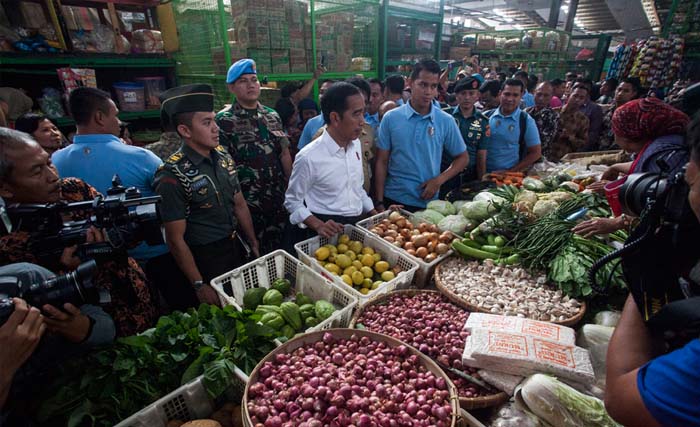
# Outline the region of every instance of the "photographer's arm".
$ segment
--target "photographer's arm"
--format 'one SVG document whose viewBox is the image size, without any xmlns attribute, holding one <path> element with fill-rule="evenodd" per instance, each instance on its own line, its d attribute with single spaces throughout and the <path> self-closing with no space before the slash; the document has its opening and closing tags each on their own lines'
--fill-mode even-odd
<svg viewBox="0 0 700 427">
<path fill-rule="evenodd" d="M 615 420 L 624 425 L 641 425 L 649 427 L 659 426 L 658 422 L 654 419 L 645 406 L 640 394 L 637 383 L 638 370 L 655 356 L 653 341 L 631 294 L 627 300 L 620 320 L 614 332 L 608 347 L 607 356 L 605 402 L 606 410 Z"/>
<path fill-rule="evenodd" d="M 5 405 L 14 375 L 32 354 L 38 345 L 46 327 L 43 317 L 37 308 L 28 306 L 24 300 L 13 298 L 15 306 L 14 312 L 0 329 L 0 409 Z"/>
</svg>

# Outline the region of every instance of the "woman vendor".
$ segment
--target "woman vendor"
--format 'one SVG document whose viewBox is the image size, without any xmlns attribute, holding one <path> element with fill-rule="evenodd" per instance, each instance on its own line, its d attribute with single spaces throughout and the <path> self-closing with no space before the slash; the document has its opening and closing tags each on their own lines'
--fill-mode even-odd
<svg viewBox="0 0 700 427">
<path fill-rule="evenodd" d="M 612 126 L 616 143 L 624 150 L 634 155 L 634 161 L 612 165 L 603 175 L 600 181 L 588 187 L 595 191 L 603 190 L 604 186 L 610 182 L 633 173 L 658 173 L 663 172 L 656 160 L 663 159 L 669 167 L 668 172 L 672 174 L 678 172 L 688 162 L 689 152 L 683 136 L 690 119 L 686 114 L 655 98 L 645 98 L 631 101 L 616 109 L 612 119 Z M 593 235 L 606 234 L 628 227 L 632 220 L 626 215 L 621 215 L 615 218 L 595 218 L 582 222 L 572 229 L 576 233 L 588 237 Z"/>
</svg>

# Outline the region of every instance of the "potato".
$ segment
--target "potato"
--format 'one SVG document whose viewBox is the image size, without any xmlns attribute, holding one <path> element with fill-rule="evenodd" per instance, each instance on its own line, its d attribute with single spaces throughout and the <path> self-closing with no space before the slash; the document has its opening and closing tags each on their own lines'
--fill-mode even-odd
<svg viewBox="0 0 700 427">
<path fill-rule="evenodd" d="M 211 415 L 211 419 L 216 421 L 223 427 L 233 427 L 231 419 L 232 415 L 231 411 L 228 411 L 223 408 L 215 412 Z"/>
<path fill-rule="evenodd" d="M 181 427 L 184 423 L 184 421 L 178 419 L 174 419 L 169 421 L 168 422 L 166 426 L 167 427 Z"/>
</svg>

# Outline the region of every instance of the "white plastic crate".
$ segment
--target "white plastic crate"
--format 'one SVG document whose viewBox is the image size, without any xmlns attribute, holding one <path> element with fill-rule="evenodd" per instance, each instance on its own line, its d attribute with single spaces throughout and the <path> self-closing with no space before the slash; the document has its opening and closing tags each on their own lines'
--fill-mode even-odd
<svg viewBox="0 0 700 427">
<path fill-rule="evenodd" d="M 392 268 L 397 265 L 403 270 L 397 274 L 395 278 L 382 284 L 376 289 L 365 295 L 344 283 L 341 278 L 328 271 L 317 261 L 313 255 L 318 248 L 327 244 L 337 244 L 339 234 L 329 238 L 318 236 L 296 244 L 295 248 L 299 258 L 317 272 L 350 292 L 358 298 L 360 306 L 376 296 L 397 289 L 407 288 L 411 283 L 419 265 L 406 254 L 402 254 L 395 247 L 369 232 L 358 228 L 352 225 L 344 225 L 344 232 L 354 241 L 360 241 L 365 246 L 370 247 L 382 256 L 382 259 L 387 261 Z"/>
<path fill-rule="evenodd" d="M 404 249 L 392 245 L 393 248 L 417 263 L 418 269 L 411 284 L 414 287 L 423 288 L 429 285 L 436 266 L 445 259 L 452 255 L 453 251 L 451 248 L 444 254 L 438 257 L 430 263 L 425 262 L 423 259 L 409 254 Z M 359 227 L 380 239 L 382 238 L 369 231 L 383 220 L 388 218 L 392 211 L 388 209 L 381 213 L 366 219 L 358 222 L 357 225 Z M 401 209 L 397 211 L 407 218 L 411 215 L 411 212 Z M 456 235 L 454 237 L 460 237 Z"/>
<path fill-rule="evenodd" d="M 215 402 L 208 394 L 203 384 L 203 376 L 200 376 L 132 415 L 114 427 L 167 427 L 168 422 L 175 419 L 186 421 L 203 418 L 207 418 L 215 411 Z M 236 402 L 241 401 L 249 377 L 236 367 L 231 385 L 224 395 L 231 401 Z"/>
<path fill-rule="evenodd" d="M 349 323 L 354 309 L 358 303 L 358 298 L 348 291 L 347 286 L 342 287 L 320 275 L 283 250 L 278 250 L 255 260 L 230 272 L 213 279 L 211 285 L 217 291 L 222 305 L 231 305 L 242 311 L 244 293 L 248 290 L 255 287 L 270 288 L 272 283 L 279 278 L 287 278 L 293 285 L 293 295 L 300 291 L 315 301 L 322 299 L 327 301 L 334 305 L 337 309 L 332 316 L 315 326 L 306 330 L 308 332 L 331 328 L 346 327 Z"/>
</svg>

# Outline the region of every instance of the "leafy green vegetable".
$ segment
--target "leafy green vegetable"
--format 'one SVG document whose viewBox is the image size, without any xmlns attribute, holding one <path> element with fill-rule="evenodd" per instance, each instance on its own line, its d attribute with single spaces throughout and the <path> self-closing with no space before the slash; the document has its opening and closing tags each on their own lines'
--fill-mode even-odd
<svg viewBox="0 0 700 427">
<path fill-rule="evenodd" d="M 280 306 L 283 301 L 283 294 L 279 291 L 275 289 L 269 289 L 263 297 L 263 304 L 268 305 Z"/>
<path fill-rule="evenodd" d="M 516 400 L 524 403 L 530 411 L 553 426 L 562 427 L 576 427 L 580 426 L 593 427 L 615 427 L 619 426 L 607 413 L 601 400 L 591 396 L 585 395 L 548 375 L 540 374 L 535 374 L 526 379 L 517 393 Z"/>
<path fill-rule="evenodd" d="M 437 225 L 445 216 L 440 213 L 431 209 L 427 209 L 422 211 L 418 211 L 409 216 L 409 220 L 414 226 L 418 226 L 421 223 L 425 223 Z"/>
<path fill-rule="evenodd" d="M 535 178 L 529 177 L 525 177 L 522 182 L 524 188 L 528 190 L 538 192 L 545 191 L 546 187 L 545 183 Z"/>
<path fill-rule="evenodd" d="M 232 307 L 220 308 L 203 304 L 196 310 L 191 308 L 187 313 L 176 312 L 160 318 L 155 327 L 138 335 L 118 339 L 113 345 L 75 359 L 61 367 L 54 381 L 42 389 L 42 395 L 36 399 L 36 423 L 43 426 L 92 426 L 101 427 L 112 426 L 142 408 L 200 375 L 204 375 L 204 384 L 211 396 L 219 395 L 229 385 L 235 365 L 248 375 L 260 360 L 276 347 L 274 340 L 277 334 L 273 329 L 259 323 L 262 316 L 249 310 L 238 312 Z"/>
<path fill-rule="evenodd" d="M 440 200 L 432 200 L 427 205 L 427 209 L 433 210 L 443 215 L 443 216 L 452 215 L 457 212 L 453 204 L 448 201 Z"/>
<path fill-rule="evenodd" d="M 492 202 L 485 200 L 479 200 L 466 203 L 463 205 L 460 211 L 465 218 L 479 221 L 480 220 L 484 220 L 488 218 L 498 211 L 497 206 Z"/>
<path fill-rule="evenodd" d="M 335 307 L 330 303 L 324 300 L 318 300 L 315 304 L 316 317 L 321 321 L 325 320 L 331 316 L 335 310 Z"/>
</svg>

